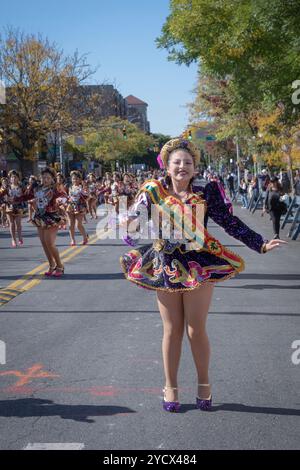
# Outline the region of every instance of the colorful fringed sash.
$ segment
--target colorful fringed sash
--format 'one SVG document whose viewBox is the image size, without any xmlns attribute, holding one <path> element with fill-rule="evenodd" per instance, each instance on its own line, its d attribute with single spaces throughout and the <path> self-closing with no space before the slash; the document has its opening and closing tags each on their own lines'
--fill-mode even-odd
<svg viewBox="0 0 300 470">
<path fill-rule="evenodd" d="M 153 203 L 159 205 L 159 210 L 172 220 L 175 226 L 182 231 L 183 235 L 187 239 L 192 240 L 193 246 L 195 243 L 198 248 L 193 249 L 202 249 L 210 252 L 217 256 L 227 260 L 238 269 L 243 268 L 243 262 L 242 258 L 232 252 L 221 244 L 218 240 L 211 236 L 205 227 L 197 218 L 194 211 L 184 211 L 185 204 L 204 204 L 205 212 L 207 207 L 205 199 L 201 197 L 201 193 L 193 193 L 191 197 L 184 203 L 177 198 L 169 194 L 160 181 L 152 179 L 145 182 L 139 190 L 146 191 L 149 195 Z M 182 227 L 182 220 L 185 221 Z"/>
<path fill-rule="evenodd" d="M 201 224 L 199 218 L 193 209 L 193 206 L 200 203 L 205 204 L 204 200 L 194 193 L 185 204 L 177 198 L 171 195 L 169 195 L 160 182 L 156 180 L 149 180 L 144 183 L 141 189 L 146 191 L 150 195 L 151 201 L 159 206 L 159 211 L 163 216 L 165 215 L 171 222 L 175 228 L 179 229 L 185 239 L 192 241 L 197 244 L 198 248 L 203 247 L 205 242 L 205 230 L 204 225 Z M 191 205 L 191 210 L 187 210 L 187 204 Z M 203 217 L 204 218 L 205 207 L 204 206 Z"/>
</svg>

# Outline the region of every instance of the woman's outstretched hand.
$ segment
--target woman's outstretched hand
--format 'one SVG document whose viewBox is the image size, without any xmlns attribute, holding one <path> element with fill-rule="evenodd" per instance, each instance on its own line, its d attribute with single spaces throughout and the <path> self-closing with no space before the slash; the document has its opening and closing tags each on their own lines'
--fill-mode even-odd
<svg viewBox="0 0 300 470">
<path fill-rule="evenodd" d="M 266 252 L 273 250 L 273 249 L 288 243 L 288 242 L 285 241 L 280 239 L 271 239 L 265 246 Z"/>
</svg>

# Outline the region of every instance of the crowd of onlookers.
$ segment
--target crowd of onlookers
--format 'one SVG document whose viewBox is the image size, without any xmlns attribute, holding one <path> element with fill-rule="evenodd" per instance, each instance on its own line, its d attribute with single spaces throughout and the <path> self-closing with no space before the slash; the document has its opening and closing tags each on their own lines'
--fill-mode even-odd
<svg viewBox="0 0 300 470">
<path fill-rule="evenodd" d="M 295 170 L 293 177 L 293 186 L 290 177 L 288 171 L 282 170 L 272 176 L 270 174 L 266 169 L 263 169 L 260 174 L 255 176 L 245 169 L 245 171 L 238 186 L 237 179 L 237 175 L 234 173 L 229 173 L 226 178 L 227 186 L 230 196 L 233 200 L 240 194 L 243 208 L 248 208 L 249 203 L 253 194 L 255 201 L 258 197 L 260 192 L 266 192 L 270 183 L 278 181 L 278 187 L 283 195 L 281 196 L 287 195 L 286 200 L 288 200 L 288 195 L 292 193 L 292 192 L 296 195 L 300 196 L 300 174 L 299 170 Z"/>
<path fill-rule="evenodd" d="M 242 203 L 242 208 L 249 208 L 250 201 L 252 197 L 256 202 L 261 193 L 263 196 L 263 208 L 262 215 L 268 213 L 272 221 L 274 233 L 274 238 L 279 238 L 280 224 L 281 217 L 287 212 L 287 208 L 291 200 L 291 195 L 300 196 L 300 174 L 299 170 L 295 170 L 292 181 L 289 173 L 283 169 L 279 172 L 271 176 L 267 169 L 263 169 L 257 176 L 253 176 L 249 171 L 245 171 L 238 185 L 237 176 L 233 173 L 229 173 L 226 178 L 227 186 L 230 196 L 234 201 L 239 195 Z"/>
</svg>

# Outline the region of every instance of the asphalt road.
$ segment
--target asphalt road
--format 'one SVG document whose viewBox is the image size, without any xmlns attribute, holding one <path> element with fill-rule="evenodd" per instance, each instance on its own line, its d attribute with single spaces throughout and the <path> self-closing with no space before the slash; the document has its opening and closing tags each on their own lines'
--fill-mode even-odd
<svg viewBox="0 0 300 470">
<path fill-rule="evenodd" d="M 124 279 L 118 257 L 129 248 L 119 240 L 97 240 L 65 263 L 67 273 L 63 279 L 43 279 L 41 275 L 29 276 L 27 283 L 33 279 L 33 285 L 0 307 L 0 339 L 6 347 L 6 364 L 0 364 L 0 449 L 37 448 L 38 444 L 54 448 L 115 449 L 188 450 L 194 449 L 299 449 L 300 413 L 299 383 L 300 367 L 292 362 L 292 343 L 300 338 L 300 262 L 300 241 L 290 241 L 289 245 L 264 255 L 258 254 L 227 235 L 220 227 L 210 222 L 209 231 L 245 259 L 246 269 L 235 278 L 216 285 L 208 319 L 208 329 L 212 351 L 210 373 L 214 402 L 212 412 L 206 413 L 195 409 L 196 373 L 188 341 L 185 335 L 179 372 L 181 412 L 174 414 L 163 411 L 161 402 L 164 379 L 161 351 L 162 326 L 154 292 L 141 289 Z M 34 227 L 24 223 L 24 246 L 12 250 L 7 230 L 0 229 L 0 287 L 4 289 L 45 261 Z M 272 237 L 271 224 L 267 219 L 236 207 L 234 212 L 255 230 L 268 237 Z M 57 239 L 61 251 L 68 249 L 69 240 L 67 232 L 62 232 Z M 91 236 L 95 231 L 95 223 L 89 222 L 88 229 Z"/>
</svg>

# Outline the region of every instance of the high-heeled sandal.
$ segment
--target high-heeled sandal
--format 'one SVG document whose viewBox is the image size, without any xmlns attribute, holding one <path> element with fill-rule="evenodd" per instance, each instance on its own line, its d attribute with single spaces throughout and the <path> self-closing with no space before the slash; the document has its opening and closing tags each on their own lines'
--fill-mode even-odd
<svg viewBox="0 0 300 470">
<path fill-rule="evenodd" d="M 56 270 L 57 266 L 51 267 L 53 268 L 49 267 L 49 270 L 46 272 L 44 272 L 44 275 L 48 277 L 51 276 L 52 276 L 53 272 Z"/>
<path fill-rule="evenodd" d="M 57 267 L 56 268 L 54 272 L 53 272 L 52 276 L 59 278 L 63 276 L 64 272 L 64 267 L 61 268 Z"/>
<path fill-rule="evenodd" d="M 176 412 L 180 409 L 180 403 L 177 401 L 166 401 L 165 399 L 165 395 L 166 389 L 171 389 L 176 390 L 179 388 L 166 386 L 162 389 L 164 393 L 163 404 L 163 408 L 165 411 Z"/>
<path fill-rule="evenodd" d="M 89 235 L 87 234 L 85 239 L 83 240 L 82 245 L 87 245 L 89 240 Z"/>
<path fill-rule="evenodd" d="M 205 411 L 209 411 L 212 407 L 212 394 L 210 394 L 210 396 L 206 399 L 199 398 L 199 396 L 196 397 L 196 406 L 197 408 Z M 210 386 L 210 384 L 198 384 L 198 386 Z"/>
</svg>

